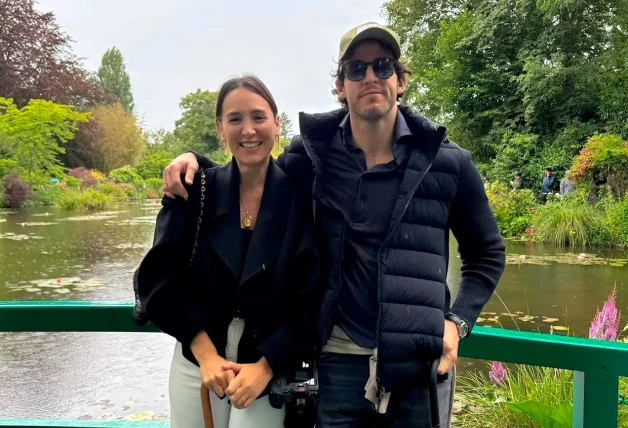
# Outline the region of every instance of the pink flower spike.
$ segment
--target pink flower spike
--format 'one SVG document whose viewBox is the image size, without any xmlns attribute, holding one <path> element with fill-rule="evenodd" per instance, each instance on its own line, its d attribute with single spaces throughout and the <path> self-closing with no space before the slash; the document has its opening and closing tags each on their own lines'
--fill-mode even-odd
<svg viewBox="0 0 628 428">
<path fill-rule="evenodd" d="M 504 386 L 508 378 L 507 372 L 503 364 L 503 363 L 496 361 L 492 361 L 491 368 L 489 372 L 489 378 L 491 382 L 495 385 L 499 387 Z"/>
</svg>

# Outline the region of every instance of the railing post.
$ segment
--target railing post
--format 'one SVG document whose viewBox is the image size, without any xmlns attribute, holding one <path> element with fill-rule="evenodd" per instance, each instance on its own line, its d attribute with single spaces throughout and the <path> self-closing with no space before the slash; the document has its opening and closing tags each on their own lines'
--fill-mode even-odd
<svg viewBox="0 0 628 428">
<path fill-rule="evenodd" d="M 594 373 L 587 373 L 575 371 L 573 379 L 573 428 L 616 428 L 618 417 L 618 399 L 619 377 L 612 375 Z"/>
</svg>

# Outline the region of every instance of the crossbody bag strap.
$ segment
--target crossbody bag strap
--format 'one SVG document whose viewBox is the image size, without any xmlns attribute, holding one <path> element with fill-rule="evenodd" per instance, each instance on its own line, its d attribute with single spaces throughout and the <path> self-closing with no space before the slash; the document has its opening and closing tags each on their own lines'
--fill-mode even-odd
<svg viewBox="0 0 628 428">
<path fill-rule="evenodd" d="M 205 192 L 206 178 L 205 171 L 201 171 L 201 187 L 200 204 L 199 217 L 197 223 L 194 242 L 191 254 L 189 265 L 191 266 L 193 262 L 197 249 L 198 243 L 204 211 L 205 203 Z"/>
</svg>

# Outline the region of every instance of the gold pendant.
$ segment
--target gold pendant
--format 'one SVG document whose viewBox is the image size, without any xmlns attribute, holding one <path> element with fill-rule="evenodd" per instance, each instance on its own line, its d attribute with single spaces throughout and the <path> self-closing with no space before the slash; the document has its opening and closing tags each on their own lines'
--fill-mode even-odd
<svg viewBox="0 0 628 428">
<path fill-rule="evenodd" d="M 253 218 L 249 215 L 247 215 L 242 218 L 242 224 L 244 228 L 251 228 L 253 225 Z"/>
</svg>

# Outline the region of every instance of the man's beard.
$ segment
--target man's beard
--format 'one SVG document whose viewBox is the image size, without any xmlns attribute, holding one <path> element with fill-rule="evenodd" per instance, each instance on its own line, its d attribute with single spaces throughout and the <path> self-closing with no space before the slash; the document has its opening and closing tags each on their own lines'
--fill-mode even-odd
<svg viewBox="0 0 628 428">
<path fill-rule="evenodd" d="M 386 105 L 378 107 L 365 110 L 358 109 L 353 112 L 364 121 L 373 123 L 378 121 L 385 116 L 393 109 L 394 103 L 391 103 Z"/>
</svg>

